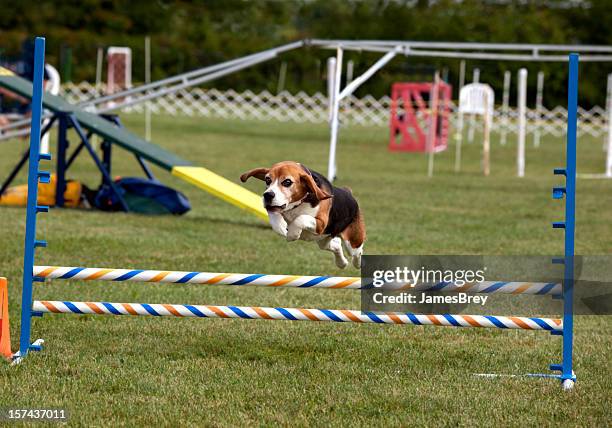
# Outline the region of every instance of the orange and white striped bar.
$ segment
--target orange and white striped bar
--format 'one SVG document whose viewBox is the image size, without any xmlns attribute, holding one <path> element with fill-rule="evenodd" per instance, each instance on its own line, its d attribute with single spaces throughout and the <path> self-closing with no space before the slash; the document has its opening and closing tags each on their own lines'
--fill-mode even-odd
<svg viewBox="0 0 612 428">
<path fill-rule="evenodd" d="M 426 315 L 396 312 L 365 312 L 353 310 L 340 310 L 260 307 L 198 305 L 158 304 L 93 302 L 55 301 L 34 301 L 32 310 L 41 313 L 62 313 L 114 315 L 159 316 L 214 318 L 233 318 L 301 321 L 317 321 L 416 325 L 431 325 L 455 327 L 470 327 L 558 331 L 562 331 L 562 319 L 557 319 L 505 316 L 461 315 Z"/>
<path fill-rule="evenodd" d="M 313 276 L 291 275 L 249 274 L 149 270 L 46 266 L 34 266 L 34 276 L 47 279 L 59 279 L 148 282 L 181 283 L 242 286 L 247 285 L 279 287 L 350 289 L 372 288 L 372 285 L 363 288 L 361 278 L 352 277 Z M 537 295 L 561 294 L 561 284 L 556 283 L 483 281 L 476 283 L 456 285 L 448 282 L 443 282 L 436 284 L 420 284 L 413 286 L 405 284 L 385 285 L 386 289 L 429 290 L 449 292 L 478 293 L 526 294 Z"/>
</svg>

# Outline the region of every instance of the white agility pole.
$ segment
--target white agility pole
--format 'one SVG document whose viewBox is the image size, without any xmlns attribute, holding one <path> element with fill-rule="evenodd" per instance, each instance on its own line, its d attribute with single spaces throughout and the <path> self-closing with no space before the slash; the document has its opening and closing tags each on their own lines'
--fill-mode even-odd
<svg viewBox="0 0 612 428">
<path fill-rule="evenodd" d="M 335 72 L 336 62 L 336 57 L 329 57 L 327 61 L 327 84 L 328 106 L 328 120 L 331 124 L 332 111 L 333 109 L 334 87 Z"/>
<path fill-rule="evenodd" d="M 527 69 L 521 68 L 518 74 L 518 126 L 517 171 L 518 177 L 524 177 L 525 171 L 525 146 L 526 124 L 526 109 L 527 87 Z"/>
<path fill-rule="evenodd" d="M 456 136 L 455 164 L 455 172 L 459 172 L 461 169 L 461 146 L 462 142 L 464 121 L 464 117 L 463 113 L 459 110 L 458 116 L 458 120 Z"/>
<path fill-rule="evenodd" d="M 286 61 L 282 61 L 280 67 L 276 93 L 278 94 L 284 90 L 286 82 L 287 67 L 287 63 Z"/>
<path fill-rule="evenodd" d="M 102 74 L 103 60 L 103 48 L 98 46 L 97 51 L 96 72 L 95 80 L 96 84 L 96 88 L 97 92 L 101 91 Z"/>
<path fill-rule="evenodd" d="M 460 62 L 459 75 L 458 90 L 459 92 L 464 85 L 465 83 L 466 60 L 461 60 Z"/>
<path fill-rule="evenodd" d="M 502 106 L 501 123 L 501 127 L 500 144 L 505 145 L 507 141 L 507 135 L 509 123 L 509 101 L 510 95 L 511 75 L 511 71 L 504 71 L 503 92 Z"/>
<path fill-rule="evenodd" d="M 486 96 L 484 100 L 484 127 L 483 134 L 484 132 L 483 147 L 483 172 L 485 176 L 489 176 L 490 172 L 490 130 L 492 118 L 492 105 L 493 101 L 490 96 Z"/>
<path fill-rule="evenodd" d="M 473 114 L 470 117 L 468 132 L 468 143 L 472 144 L 474 140 L 475 130 L 475 118 Z M 480 71 L 478 68 L 474 68 L 473 71 L 473 76 L 472 83 L 479 83 L 480 75 Z"/>
<path fill-rule="evenodd" d="M 149 84 L 151 81 L 151 53 L 150 36 L 145 36 L 144 42 L 145 60 L 145 84 Z M 147 141 L 151 141 L 151 110 L 150 101 L 145 102 L 145 138 Z"/>
<path fill-rule="evenodd" d="M 439 93 L 438 89 L 440 80 L 439 71 L 436 71 L 434 75 L 434 83 L 430 95 L 430 119 L 427 143 L 428 153 L 428 177 L 433 177 L 434 167 L 435 145 L 437 130 L 437 123 L 438 101 Z"/>
<path fill-rule="evenodd" d="M 461 168 L 461 147 L 463 135 L 463 129 L 464 119 L 463 114 L 459 108 L 456 114 L 458 114 L 457 129 L 455 136 L 455 143 L 456 147 L 455 154 L 455 172 L 459 172 Z M 458 95 L 458 101 L 460 97 L 460 92 L 464 85 L 465 81 L 466 61 L 461 59 L 460 64 L 459 72 Z"/>
<path fill-rule="evenodd" d="M 354 77 L 354 62 L 353 60 L 349 60 L 348 62 L 347 60 L 346 77 L 346 83 L 347 85 L 351 83 L 353 81 Z M 350 99 L 346 103 L 345 107 L 348 112 L 352 107 L 352 103 Z"/>
<path fill-rule="evenodd" d="M 348 62 L 347 60 L 346 80 L 347 85 L 353 81 L 354 73 L 354 61 L 352 60 L 349 60 Z"/>
<path fill-rule="evenodd" d="M 61 86 L 60 74 L 54 67 L 49 64 L 45 64 L 45 70 L 47 73 L 49 78 L 46 86 L 45 91 L 53 95 L 59 95 Z M 40 150 L 40 154 L 49 154 L 49 146 L 50 130 L 41 137 Z M 50 120 L 51 119 L 44 119 L 42 123 L 43 128 L 47 126 Z"/>
<path fill-rule="evenodd" d="M 100 46 L 97 48 L 96 71 L 95 81 L 96 97 L 98 98 L 103 93 L 102 86 L 102 76 L 104 53 L 104 48 Z M 93 147 L 97 149 L 99 144 L 99 137 L 95 134 L 91 136 L 91 143 Z"/>
<path fill-rule="evenodd" d="M 544 72 L 539 71 L 537 75 L 537 89 L 536 93 L 535 116 L 535 125 L 533 137 L 534 137 L 533 142 L 534 147 L 538 148 L 540 145 L 540 139 L 541 135 L 540 128 L 541 115 L 543 106 L 543 96 L 544 76 Z"/>
<path fill-rule="evenodd" d="M 337 51 L 336 62 L 334 72 L 334 76 L 332 106 L 330 125 L 330 147 L 328 163 L 328 171 L 327 178 L 333 182 L 336 176 L 336 150 L 339 124 L 338 121 L 340 97 L 340 91 L 342 68 L 342 60 L 343 52 L 341 47 L 337 47 Z"/>
<path fill-rule="evenodd" d="M 608 90 L 607 121 L 608 128 L 607 141 L 607 152 L 606 165 L 605 178 L 612 178 L 612 74 L 608 74 L 608 79 L 607 86 Z"/>
</svg>

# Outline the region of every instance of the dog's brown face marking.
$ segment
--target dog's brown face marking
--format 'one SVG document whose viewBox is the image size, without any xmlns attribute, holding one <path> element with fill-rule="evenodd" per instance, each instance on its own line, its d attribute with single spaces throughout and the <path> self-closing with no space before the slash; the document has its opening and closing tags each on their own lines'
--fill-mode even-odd
<svg viewBox="0 0 612 428">
<path fill-rule="evenodd" d="M 317 186 L 312 177 L 300 164 L 290 161 L 286 161 L 275 164 L 270 168 L 258 168 L 245 173 L 240 177 L 243 182 L 252 176 L 262 180 L 266 183 L 266 189 L 263 194 L 264 198 L 264 205 L 268 211 L 277 212 L 281 212 L 285 210 L 294 208 L 298 204 L 310 193 L 318 200 L 323 200 L 332 197 Z"/>
</svg>

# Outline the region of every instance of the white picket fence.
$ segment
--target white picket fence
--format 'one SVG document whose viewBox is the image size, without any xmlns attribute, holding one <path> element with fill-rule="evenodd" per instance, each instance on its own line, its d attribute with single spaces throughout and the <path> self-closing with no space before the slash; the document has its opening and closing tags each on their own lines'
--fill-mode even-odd
<svg viewBox="0 0 612 428">
<path fill-rule="evenodd" d="M 327 97 L 320 93 L 310 95 L 303 92 L 292 94 L 286 91 L 276 94 L 265 91 L 257 93 L 249 90 L 243 91 L 192 88 L 151 100 L 148 104 L 153 114 L 213 117 L 232 119 L 291 122 L 302 123 L 327 123 L 329 116 Z M 342 125 L 385 126 L 389 123 L 390 97 L 384 96 L 378 99 L 370 95 L 359 98 L 352 96 L 342 101 L 340 118 Z M 565 135 L 567 111 L 564 107 L 559 106 L 552 109 L 527 109 L 527 133 L 560 137 Z M 579 107 L 579 134 L 600 138 L 606 138 L 608 127 L 606 109 L 596 106 L 588 110 Z M 105 95 L 105 86 L 96 87 L 88 82 L 77 84 L 68 83 L 62 86 L 61 94 L 74 104 Z M 508 134 L 516 133 L 517 108 L 510 107 L 506 110 L 499 106 L 495 109 L 492 131 Z M 143 103 L 123 109 L 127 112 L 143 112 L 145 107 Z M 453 103 L 451 107 L 451 125 L 457 120 L 456 107 Z M 482 121 L 475 121 L 475 127 L 481 126 Z M 468 118 L 467 128 L 472 126 Z"/>
</svg>

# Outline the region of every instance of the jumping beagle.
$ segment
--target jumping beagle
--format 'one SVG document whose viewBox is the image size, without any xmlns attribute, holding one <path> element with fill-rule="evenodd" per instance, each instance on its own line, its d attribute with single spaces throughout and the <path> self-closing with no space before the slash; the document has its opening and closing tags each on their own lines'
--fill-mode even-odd
<svg viewBox="0 0 612 428">
<path fill-rule="evenodd" d="M 322 175 L 296 162 L 285 161 L 276 164 L 269 168 L 256 168 L 241 175 L 240 180 L 245 183 L 250 176 L 265 181 L 267 187 L 263 195 L 263 201 L 273 230 L 290 241 L 301 240 L 316 241 L 321 249 L 330 251 L 334 254 L 336 265 L 343 269 L 349 264 L 342 249 L 342 242 L 355 268 L 360 268 L 364 242 L 366 235 L 363 218 L 357 202 L 348 188 L 336 188 Z"/>
</svg>

